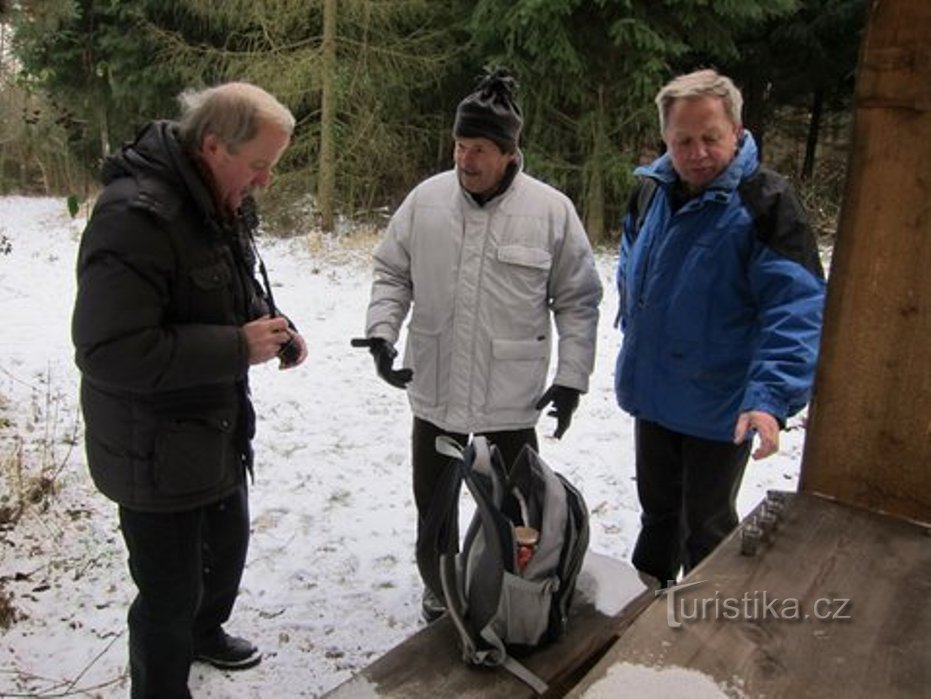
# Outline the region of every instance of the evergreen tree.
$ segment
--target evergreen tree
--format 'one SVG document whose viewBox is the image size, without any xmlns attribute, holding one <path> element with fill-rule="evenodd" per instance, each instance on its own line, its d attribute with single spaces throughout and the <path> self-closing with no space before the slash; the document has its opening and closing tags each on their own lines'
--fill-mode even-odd
<svg viewBox="0 0 931 699">
<path fill-rule="evenodd" d="M 313 210 L 328 230 L 341 214 L 351 218 L 396 205 L 418 180 L 451 164 L 451 127 L 455 106 L 485 66 L 506 65 L 518 78 L 525 115 L 523 147 L 527 169 L 565 191 L 576 201 L 594 243 L 619 226 L 635 164 L 654 155 L 659 141 L 653 99 L 659 86 L 674 74 L 713 64 L 732 75 L 744 89 L 746 125 L 762 140 L 774 100 L 799 102 L 834 105 L 850 84 L 866 0 L 372 0 L 50 0 L 6 6 L 14 31 L 13 47 L 23 67 L 18 82 L 28 93 L 55 97 L 39 120 L 57 121 L 75 152 L 92 170 L 109 150 L 132 137 L 149 118 L 174 118 L 181 89 L 244 79 L 265 87 L 290 107 L 299 120 L 292 146 L 286 153 L 266 203 L 300 217 Z M 813 154 L 818 119 L 812 118 L 809 142 Z"/>
<path fill-rule="evenodd" d="M 112 148 L 131 137 L 153 113 L 166 113 L 179 85 L 177 76 L 152 59 L 157 53 L 155 45 L 140 26 L 142 3 L 137 0 L 112 1 L 94 0 L 47 0 L 15 5 L 12 13 L 13 49 L 22 66 L 22 80 L 30 90 L 50 96 L 54 119 L 67 131 L 69 144 L 87 167 L 94 169 Z"/>
<path fill-rule="evenodd" d="M 644 140 L 656 140 L 653 98 L 660 85 L 671 76 L 673 66 L 683 65 L 699 53 L 732 57 L 737 55 L 736 30 L 792 9 L 793 0 L 479 0 L 472 16 L 473 49 L 479 56 L 514 67 L 523 84 L 528 120 L 525 151 L 528 167 L 569 193 L 579 205 L 593 242 L 603 240 L 608 227 L 618 225 L 631 181 L 630 171 L 638 160 Z"/>
<path fill-rule="evenodd" d="M 191 82 L 242 79 L 264 86 L 292 109 L 299 122 L 294 139 L 281 164 L 278 181 L 270 195 L 293 202 L 315 195 L 308 203 L 312 210 L 322 209 L 324 226 L 331 228 L 335 209 L 354 217 L 394 203 L 434 164 L 440 119 L 430 100 L 457 48 L 450 43 L 457 20 L 452 4 L 412 0 L 377 2 L 370 0 L 342 0 L 335 5 L 335 35 L 324 40 L 324 0 L 230 0 L 221 4 L 196 0 L 161 3 L 162 12 L 148 11 L 149 29 L 171 56 L 171 64 Z"/>
<path fill-rule="evenodd" d="M 866 0 L 804 0 L 802 8 L 789 21 L 775 28 L 772 35 L 775 61 L 773 100 L 778 103 L 800 103 L 808 107 L 809 117 L 804 160 L 799 174 L 805 180 L 812 176 L 815 164 L 815 156 L 822 120 L 826 111 L 848 110 L 854 90 L 854 77 L 866 16 Z"/>
</svg>

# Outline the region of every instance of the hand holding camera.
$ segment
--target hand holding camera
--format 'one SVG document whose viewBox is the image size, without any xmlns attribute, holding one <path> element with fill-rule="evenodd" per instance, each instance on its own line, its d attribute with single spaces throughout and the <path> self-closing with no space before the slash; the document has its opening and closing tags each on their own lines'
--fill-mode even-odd
<svg viewBox="0 0 931 699">
<path fill-rule="evenodd" d="M 281 362 L 280 368 L 284 369 L 296 366 L 302 361 L 304 354 L 304 344 L 300 335 L 290 330 L 288 332 L 288 340 L 279 346 L 277 355 Z"/>
<path fill-rule="evenodd" d="M 279 316 L 270 317 L 266 315 L 243 325 L 242 330 L 245 336 L 250 364 L 260 364 L 276 358 L 280 359 L 282 363 L 282 368 L 293 366 L 301 362 L 303 358 L 303 341 L 298 334 L 289 329 L 289 323 L 286 318 Z"/>
</svg>

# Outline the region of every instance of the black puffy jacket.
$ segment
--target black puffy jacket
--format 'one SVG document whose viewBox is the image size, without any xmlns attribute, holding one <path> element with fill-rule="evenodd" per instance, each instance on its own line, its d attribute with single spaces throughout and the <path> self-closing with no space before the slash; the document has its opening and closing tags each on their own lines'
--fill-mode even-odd
<svg viewBox="0 0 931 699">
<path fill-rule="evenodd" d="M 205 505 L 223 498 L 240 485 L 251 465 L 251 442 L 256 423 L 248 392 L 248 352 L 241 326 L 266 312 L 265 299 L 253 275 L 254 262 L 246 220 L 224 223 L 217 217 L 211 196 L 193 161 L 181 151 L 171 122 L 155 122 L 146 127 L 136 141 L 108 160 L 103 171 L 104 188 L 82 237 L 77 264 L 78 288 L 72 323 L 76 362 L 82 374 L 81 393 L 87 460 L 95 484 L 109 498 L 129 508 L 147 511 L 177 511 Z"/>
</svg>

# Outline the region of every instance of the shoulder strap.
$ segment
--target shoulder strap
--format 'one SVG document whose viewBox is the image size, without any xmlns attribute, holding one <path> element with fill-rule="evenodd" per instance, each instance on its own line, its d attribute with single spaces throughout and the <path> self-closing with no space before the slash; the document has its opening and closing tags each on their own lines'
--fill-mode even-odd
<svg viewBox="0 0 931 699">
<path fill-rule="evenodd" d="M 454 557 L 459 548 L 459 542 L 452 534 L 458 530 L 455 524 L 458 519 L 458 503 L 462 480 L 460 465 L 464 453 L 458 443 L 446 436 L 437 437 L 436 448 L 439 453 L 450 457 L 438 479 L 431 503 L 421 526 L 421 534 L 417 541 L 416 560 L 422 579 L 429 588 L 438 594 L 442 591 L 441 570 L 441 557 L 447 551 Z"/>
<path fill-rule="evenodd" d="M 639 234 L 640 230 L 658 186 L 657 181 L 651 177 L 641 176 L 634 187 L 628 199 L 628 213 L 633 223 L 629 236 L 630 242 L 634 242 Z"/>
<path fill-rule="evenodd" d="M 752 175 L 738 184 L 738 192 L 752 216 L 759 240 L 779 254 L 803 266 L 820 279 L 824 278 L 816 237 L 812 229 L 806 212 L 790 182 L 782 175 L 763 165 Z"/>
</svg>

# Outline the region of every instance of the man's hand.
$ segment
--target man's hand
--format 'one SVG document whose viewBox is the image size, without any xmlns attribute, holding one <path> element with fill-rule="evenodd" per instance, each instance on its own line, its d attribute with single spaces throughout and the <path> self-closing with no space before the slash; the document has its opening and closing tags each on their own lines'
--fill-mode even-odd
<svg viewBox="0 0 931 699">
<path fill-rule="evenodd" d="M 393 370 L 393 363 L 397 353 L 394 347 L 382 338 L 376 337 L 369 338 L 353 338 L 350 343 L 354 347 L 367 347 L 374 358 L 378 375 L 389 384 L 400 389 L 405 389 L 408 383 L 412 380 L 413 374 L 412 370 L 408 368 Z"/>
<path fill-rule="evenodd" d="M 552 403 L 553 407 L 547 414 L 547 416 L 556 418 L 558 422 L 553 436 L 559 440 L 571 424 L 571 418 L 579 403 L 580 390 L 553 384 L 546 391 L 534 407 L 538 410 L 542 410 L 547 404 Z"/>
<path fill-rule="evenodd" d="M 249 362 L 252 365 L 264 363 L 276 357 L 282 344 L 286 343 L 291 337 L 288 327 L 288 320 L 283 317 L 271 317 L 267 315 L 249 322 L 241 327 L 246 340 Z"/>
<path fill-rule="evenodd" d="M 734 436 L 734 444 L 740 444 L 748 438 L 752 439 L 752 429 L 759 437 L 759 446 L 751 455 L 756 461 L 770 456 L 778 451 L 779 441 L 779 425 L 775 417 L 763 411 L 748 411 L 740 414 L 735 427 Z"/>
<path fill-rule="evenodd" d="M 278 354 L 279 360 L 279 370 L 285 370 L 290 369 L 298 366 L 304 362 L 308 355 L 306 343 L 301 335 L 293 330 L 288 331 L 289 338 L 286 343 L 280 346 Z"/>
</svg>

